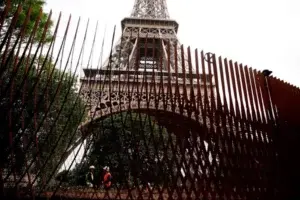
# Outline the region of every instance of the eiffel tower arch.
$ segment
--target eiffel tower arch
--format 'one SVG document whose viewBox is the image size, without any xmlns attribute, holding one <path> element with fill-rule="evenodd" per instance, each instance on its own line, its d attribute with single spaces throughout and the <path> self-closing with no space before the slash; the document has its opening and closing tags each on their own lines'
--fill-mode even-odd
<svg viewBox="0 0 300 200">
<path fill-rule="evenodd" d="M 121 23 L 122 27 L 122 34 L 108 57 L 100 68 L 83 68 L 84 75 L 81 79 L 81 95 L 87 106 L 88 118 L 80 125 L 78 130 L 80 137 L 65 154 L 65 159 L 81 144 L 86 140 L 90 140 L 92 135 L 102 127 L 100 121 L 120 113 L 139 113 L 151 117 L 159 126 L 164 128 L 171 135 L 175 135 L 185 141 L 192 135 L 204 141 L 208 139 L 201 137 L 206 134 L 205 123 L 211 123 L 208 115 L 210 103 L 214 101 L 215 83 L 211 69 L 214 55 L 195 52 L 195 62 L 192 62 L 191 51 L 185 51 L 177 36 L 179 24 L 174 20 L 170 19 L 167 7 L 166 0 L 136 0 L 130 17 L 124 18 Z"/>
<path fill-rule="evenodd" d="M 190 105 L 193 98 L 198 99 L 199 89 L 196 87 L 197 81 L 206 79 L 214 87 L 212 75 L 197 73 L 195 67 L 191 62 L 191 59 L 183 49 L 178 39 L 177 34 L 179 24 L 174 20 L 170 19 L 166 3 L 166 0 L 136 0 L 130 17 L 124 18 L 121 23 L 122 27 L 122 36 L 112 50 L 110 55 L 106 60 L 100 69 L 84 69 L 84 77 L 80 79 L 83 85 L 82 96 L 88 104 L 90 120 L 103 117 L 116 113 L 128 110 L 136 110 L 149 109 L 165 111 L 173 113 L 182 114 L 186 116 L 191 115 L 194 120 L 202 120 L 197 117 L 200 111 L 196 110 L 196 106 Z M 200 82 L 200 90 L 204 90 L 205 85 Z M 209 97 L 213 90 L 205 90 Z"/>
</svg>

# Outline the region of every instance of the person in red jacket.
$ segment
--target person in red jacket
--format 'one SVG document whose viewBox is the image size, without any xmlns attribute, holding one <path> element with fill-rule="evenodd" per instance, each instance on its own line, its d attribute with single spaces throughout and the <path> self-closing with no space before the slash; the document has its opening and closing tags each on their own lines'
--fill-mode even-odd
<svg viewBox="0 0 300 200">
<path fill-rule="evenodd" d="M 110 170 L 108 166 L 107 166 L 102 169 L 104 169 L 104 173 L 103 180 L 104 188 L 107 190 L 111 188 L 112 180 L 112 176 L 110 172 Z"/>
</svg>

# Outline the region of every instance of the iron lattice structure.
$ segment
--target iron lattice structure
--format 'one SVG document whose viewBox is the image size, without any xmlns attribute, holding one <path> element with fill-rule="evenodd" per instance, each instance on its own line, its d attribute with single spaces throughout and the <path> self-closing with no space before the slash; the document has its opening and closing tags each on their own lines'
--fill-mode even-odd
<svg viewBox="0 0 300 200">
<path fill-rule="evenodd" d="M 196 82 L 196 73 L 195 68 L 188 63 L 188 57 L 183 51 L 176 34 L 178 30 L 178 25 L 176 21 L 169 19 L 165 0 L 157 1 L 140 0 L 135 2 L 131 17 L 122 20 L 122 36 L 103 65 L 100 69 L 95 69 L 88 68 L 84 69 L 85 77 L 81 79 L 83 86 L 82 94 L 84 99 L 89 102 L 91 107 L 89 111 L 92 116 L 95 112 L 98 117 L 100 111 L 110 113 L 109 104 L 119 105 L 117 102 L 129 93 L 134 93 L 137 89 L 131 89 L 127 87 L 129 82 L 141 83 L 142 81 L 151 82 L 152 78 L 156 79 L 157 83 L 161 81 L 161 77 L 165 82 L 170 78 L 171 87 L 175 87 L 176 83 L 182 88 L 184 83 L 191 89 Z M 127 97 L 122 107 L 137 107 L 138 98 L 134 98 L 129 102 Z M 186 79 L 186 74 L 191 72 L 193 77 L 192 83 Z M 155 108 L 154 96 L 150 105 Z M 207 73 L 200 76 L 207 76 L 208 79 L 212 80 Z M 167 106 L 171 112 L 170 99 Z M 118 107 L 114 107 L 114 113 L 119 111 Z M 159 107 L 163 108 L 163 103 L 161 100 Z M 113 82 L 115 90 L 110 89 Z M 145 97 L 143 107 L 147 105 Z M 113 94 L 112 102 L 108 101 Z M 158 76 L 151 77 L 154 72 Z M 164 86 L 165 94 L 168 87 Z M 144 90 L 145 96 L 150 95 Z M 177 104 L 176 112 L 180 111 Z M 104 91 L 99 91 L 100 85 Z M 150 91 L 150 84 L 146 91 Z M 100 97 L 100 106 L 97 102 Z M 171 77 L 168 73 L 172 73 Z"/>
<path fill-rule="evenodd" d="M 135 0 L 135 2 L 134 7 L 132 12 L 131 17 L 135 18 L 162 19 L 168 19 L 169 17 L 169 15 L 167 7 L 166 0 Z"/>
<path fill-rule="evenodd" d="M 298 194 L 299 164 L 297 160 L 300 124 L 298 119 L 300 94 L 300 89 L 261 72 L 211 53 L 193 51 L 180 45 L 176 37 L 177 23 L 167 18 L 144 18 L 141 13 L 154 14 L 144 9 L 143 5 L 154 6 L 153 1 L 136 1 L 134 13 L 137 7 L 141 9 L 139 13 L 123 20 L 123 34 L 117 46 L 112 48 L 110 56 L 102 67 L 97 69 L 85 68 L 80 87 L 76 89 L 76 76 L 82 59 L 89 30 L 87 25 L 84 37 L 80 39 L 77 33 L 80 27 L 79 19 L 69 50 L 66 46 L 71 22 L 70 17 L 65 28 L 61 43 L 57 42 L 61 16 L 59 16 L 49 43 L 44 43 L 51 21 L 51 12 L 46 23 L 41 24 L 42 13 L 40 13 L 31 32 L 25 32 L 32 10 L 26 11 L 26 17 L 21 27 L 16 26 L 17 19 L 22 18 L 22 6 L 18 7 L 12 18 L 6 18 L 9 12 L 7 6 L 1 14 L 0 25 L 1 40 L 0 47 L 0 115 L 1 119 L 0 142 L 0 189 L 1 199 L 184 199 L 294 199 Z M 106 165 L 110 166 L 113 177 L 113 187 L 109 190 L 103 190 L 100 168 Z M 85 182 L 85 176 L 89 165 L 96 165 L 94 188 L 88 188 Z M 94 41 L 89 52 L 88 63 L 92 63 L 91 59 L 94 53 Z M 156 11 L 158 14 L 166 1 L 160 1 Z M 78 42 L 80 46 L 78 58 L 74 56 Z M 42 34 L 37 34 L 38 28 L 43 25 Z M 73 69 L 72 73 L 67 73 L 68 69 Z M 70 60 L 77 60 L 76 64 Z"/>
<path fill-rule="evenodd" d="M 167 51 L 168 49 L 174 56 L 174 48 L 180 49 L 180 44 L 177 38 L 176 34 L 178 30 L 178 23 L 174 20 L 170 20 L 169 18 L 165 0 L 154 1 L 150 0 L 139 0 L 135 2 L 131 17 L 123 19 L 121 23 L 123 32 L 121 37 L 114 48 L 111 56 L 106 61 L 103 66 L 103 68 L 110 67 L 112 70 L 117 69 L 125 70 L 128 68 L 133 71 L 135 67 L 137 67 L 142 71 L 146 62 L 147 71 L 158 65 L 160 57 L 164 60 L 163 65 L 163 71 L 167 73 L 167 65 L 166 61 L 168 60 Z M 170 71 L 174 72 L 175 68 L 175 59 L 170 57 L 171 67 Z M 182 55 L 179 53 L 177 60 L 179 66 L 181 66 Z M 141 65 L 135 66 L 137 61 Z M 147 41 L 154 40 L 151 44 Z M 148 46 L 144 45 L 148 42 Z M 91 74 L 95 74 L 92 71 Z"/>
</svg>

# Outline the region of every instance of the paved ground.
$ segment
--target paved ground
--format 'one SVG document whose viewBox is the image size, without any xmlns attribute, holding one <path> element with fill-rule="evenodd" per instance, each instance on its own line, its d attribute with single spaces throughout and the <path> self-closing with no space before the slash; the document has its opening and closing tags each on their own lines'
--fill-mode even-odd
<svg viewBox="0 0 300 200">
<path fill-rule="evenodd" d="M 168 193 L 166 191 L 162 194 L 160 194 L 157 190 L 155 191 L 150 192 L 145 190 L 141 193 L 137 190 L 132 190 L 129 195 L 129 191 L 125 190 L 121 190 L 119 193 L 117 190 L 110 190 L 108 193 L 102 190 L 94 190 L 86 189 L 79 191 L 81 190 L 74 191 L 76 190 L 70 190 L 58 191 L 55 196 L 55 199 L 70 199 L 74 200 L 97 199 L 109 199 L 111 200 L 116 199 L 120 200 L 121 199 L 168 199 L 169 197 Z M 53 193 L 52 192 L 48 192 L 43 194 L 43 197 L 47 198 L 52 197 Z M 177 199 L 178 197 L 177 195 L 173 195 L 173 199 Z M 184 195 L 183 198 L 184 200 Z"/>
</svg>

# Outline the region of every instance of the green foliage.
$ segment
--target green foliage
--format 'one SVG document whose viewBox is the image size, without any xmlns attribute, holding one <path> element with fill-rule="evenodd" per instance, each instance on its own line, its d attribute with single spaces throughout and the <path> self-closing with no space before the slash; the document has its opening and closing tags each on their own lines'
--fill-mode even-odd
<svg viewBox="0 0 300 200">
<path fill-rule="evenodd" d="M 23 9 L 22 10 L 18 18 L 18 20 L 15 28 L 14 35 L 17 35 L 19 31 L 22 27 L 25 22 L 26 16 L 29 9 L 30 8 L 32 9 L 29 21 L 26 27 L 25 32 L 25 41 L 27 40 L 33 30 L 34 26 L 35 23 L 38 18 L 40 11 L 43 7 L 45 5 L 45 1 L 43 0 L 28 0 L 24 1 L 16 0 L 12 0 L 11 3 L 11 8 L 8 15 L 6 19 L 6 23 L 9 24 L 20 3 L 21 3 Z M 42 12 L 39 25 L 37 31 L 36 36 L 34 40 L 35 42 L 39 42 L 41 40 L 43 32 L 44 32 L 44 28 L 48 18 L 48 14 L 44 12 Z M 46 31 L 45 43 L 49 42 L 51 39 L 52 34 L 51 29 L 53 23 L 51 20 L 49 26 L 47 33 Z"/>
<path fill-rule="evenodd" d="M 69 177 L 70 183 L 79 185 L 84 184 L 83 177 L 88 171 L 88 167 L 91 165 L 96 165 L 96 177 L 101 177 L 102 169 L 105 166 L 109 166 L 111 170 L 114 184 L 125 185 L 126 183 L 133 184 L 144 184 L 148 182 L 159 184 L 171 182 L 171 173 L 173 173 L 176 166 L 169 164 L 173 154 L 174 154 L 171 148 L 171 143 L 176 146 L 176 139 L 175 135 L 168 134 L 166 130 L 155 123 L 154 118 L 144 114 L 126 112 L 110 117 L 98 123 L 98 129 L 93 130 L 93 137 L 89 138 L 94 141 L 86 159 L 76 167 Z"/>
<path fill-rule="evenodd" d="M 28 163 L 35 158 L 36 162 L 30 170 L 31 173 L 35 173 L 47 162 L 41 173 L 42 177 L 48 178 L 59 162 L 60 158 L 67 147 L 69 142 L 76 140 L 79 136 L 76 132 L 78 126 L 85 117 L 85 104 L 78 96 L 77 90 L 75 86 L 76 78 L 69 74 L 64 74 L 53 66 L 51 63 L 47 62 L 45 68 L 38 77 L 37 62 L 27 74 L 27 66 L 24 60 L 12 82 L 13 66 L 7 68 L 1 80 L 0 94 L 4 96 L 0 101 L 0 121 L 1 125 L 0 136 L 0 155 L 1 163 L 0 168 L 7 169 L 11 167 L 10 163 L 12 152 L 7 150 L 10 146 L 10 132 L 14 138 L 19 138 L 22 140 L 16 140 L 12 142 L 16 164 L 14 166 L 17 172 L 20 173 L 24 170 L 26 160 Z M 29 77 L 25 80 L 25 74 Z M 43 58 L 39 64 L 43 63 Z M 76 133 L 74 138 L 72 133 Z M 36 150 L 40 150 L 39 154 Z"/>
</svg>

